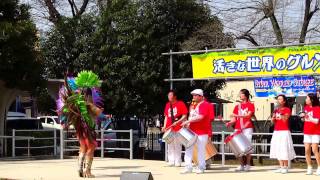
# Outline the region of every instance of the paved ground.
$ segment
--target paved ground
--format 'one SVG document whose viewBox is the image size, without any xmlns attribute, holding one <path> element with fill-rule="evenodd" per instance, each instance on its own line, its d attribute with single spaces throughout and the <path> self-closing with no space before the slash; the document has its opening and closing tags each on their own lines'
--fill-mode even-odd
<svg viewBox="0 0 320 180">
<path fill-rule="evenodd" d="M 292 169 L 289 174 L 277 174 L 271 171 L 276 167 L 269 166 L 261 167 L 253 167 L 252 171 L 247 173 L 237 173 L 233 172 L 234 166 L 227 166 L 223 167 L 220 165 L 212 165 L 212 169 L 207 171 L 203 174 L 198 175 L 196 174 L 179 174 L 183 167 L 167 167 L 166 163 L 162 161 L 139 160 L 117 159 L 103 158 L 105 159 L 96 158 L 93 164 L 93 172 L 96 176 L 96 179 L 116 180 L 119 179 L 122 171 L 146 171 L 151 172 L 155 180 L 176 180 L 180 179 L 187 180 L 206 180 L 211 179 L 228 180 L 243 179 L 247 180 L 251 179 L 262 180 L 266 179 L 271 180 L 276 180 L 282 178 L 293 180 L 310 179 L 319 179 L 320 177 L 314 175 L 310 176 L 305 175 L 304 169 Z M 22 161 L 0 161 L 0 179 L 27 179 L 37 180 L 44 179 L 42 180 L 50 179 L 61 180 L 70 179 L 82 179 L 77 177 L 76 168 L 76 159 L 68 159 L 64 160 L 44 160 Z"/>
</svg>

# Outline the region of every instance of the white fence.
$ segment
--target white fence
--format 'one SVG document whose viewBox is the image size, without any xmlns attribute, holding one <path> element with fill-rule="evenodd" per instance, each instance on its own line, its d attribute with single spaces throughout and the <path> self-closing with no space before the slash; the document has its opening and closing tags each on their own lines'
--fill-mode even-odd
<svg viewBox="0 0 320 180">
<path fill-rule="evenodd" d="M 233 133 L 234 132 L 227 132 L 224 131 L 220 132 L 214 132 L 213 135 L 221 135 L 221 141 L 213 141 L 213 144 L 218 145 L 222 148 L 217 148 L 218 152 L 218 154 L 220 154 L 222 159 L 221 162 L 222 165 L 225 165 L 225 160 L 226 156 L 234 156 L 234 154 L 230 151 L 228 146 L 224 143 L 225 138 L 229 135 Z M 269 148 L 271 144 L 266 142 L 258 143 L 255 141 L 254 140 L 252 144 L 255 150 L 259 145 L 262 149 L 266 150 L 268 146 Z M 255 152 L 251 155 L 253 156 L 258 157 L 269 157 L 269 153 L 260 153 Z M 270 136 L 271 139 L 272 133 L 253 133 L 253 137 L 256 136 Z M 297 136 L 302 136 L 303 138 L 303 133 L 291 133 L 293 139 Z M 294 147 L 304 147 L 304 144 L 293 144 Z M 305 155 L 297 155 L 296 158 L 305 158 Z M 312 158 L 315 158 L 313 155 Z"/>
<path fill-rule="evenodd" d="M 104 154 L 105 150 L 114 150 L 129 151 L 130 155 L 129 159 L 133 159 L 133 131 L 132 129 L 128 130 L 105 130 L 101 129 L 101 130 L 96 131 L 98 135 L 100 132 L 100 138 L 96 138 L 98 139 L 96 140 L 100 142 L 100 147 L 97 147 L 96 150 L 100 150 L 100 157 L 104 158 Z M 75 138 L 67 138 L 66 133 L 71 132 L 71 133 L 75 133 L 75 131 L 60 131 L 60 142 L 65 142 L 60 145 L 60 152 L 77 151 L 79 150 L 79 146 L 66 146 L 66 143 L 74 142 L 78 142 L 78 139 L 74 137 Z M 129 133 L 129 139 L 121 139 L 115 138 L 117 139 L 106 139 L 104 136 L 105 133 Z M 129 148 L 117 147 L 104 147 L 104 142 L 107 141 L 125 142 L 129 142 Z M 64 159 L 63 158 L 64 153 L 60 153 L 60 159 Z"/>
<path fill-rule="evenodd" d="M 219 132 L 213 132 L 213 139 L 221 139 L 217 141 L 214 140 L 212 141 L 214 145 L 215 145 L 218 152 L 217 154 L 221 155 L 221 163 L 224 167 L 226 160 L 226 156 L 234 156 L 234 155 L 228 145 L 227 146 L 224 142 L 227 136 L 232 134 L 234 132 L 230 132 L 223 131 Z M 267 142 L 267 138 L 261 138 L 261 143 L 257 142 L 254 137 L 269 136 L 269 139 L 271 139 L 272 133 L 253 133 L 253 140 L 252 144 L 255 150 L 258 146 L 262 151 L 266 152 L 270 146 L 271 144 Z M 252 156 L 257 157 L 269 157 L 269 152 L 265 153 L 257 153 L 257 151 L 255 151 L 252 155 Z M 300 136 L 302 140 L 303 138 L 303 133 L 291 133 L 293 140 L 295 136 Z M 304 147 L 304 145 L 302 141 L 301 144 L 293 144 L 294 147 Z M 296 158 L 305 158 L 305 155 L 297 155 Z M 166 155 L 166 161 L 168 160 L 167 157 L 167 144 L 166 146 L 166 151 L 165 149 Z M 221 138 L 217 138 L 217 135 L 221 136 Z M 313 160 L 316 157 L 312 156 Z M 185 151 L 181 152 L 184 153 L 184 152 Z M 217 147 L 218 144 L 218 149 Z"/>
<path fill-rule="evenodd" d="M 62 160 L 66 152 L 79 151 L 79 145 L 76 136 L 72 137 L 68 137 L 67 133 L 74 133 L 74 131 L 54 130 L 13 130 L 11 136 L 0 136 L 0 140 L 1 139 L 12 141 L 11 157 L 16 157 L 16 149 L 22 149 L 26 150 L 28 156 L 30 156 L 30 151 L 34 149 L 53 149 L 53 155 L 59 155 Z M 129 151 L 129 158 L 133 160 L 133 130 L 102 130 L 104 129 L 95 131 L 101 136 L 96 139 L 100 142 L 100 146 L 96 148 L 96 151 L 100 151 L 100 157 L 104 157 L 105 151 L 112 150 Z M 233 154 L 230 150 L 228 146 L 224 142 L 225 138 L 233 132 L 229 132 L 222 131 L 220 132 L 213 132 L 214 139 L 219 139 L 212 142 L 220 147 L 216 149 L 221 156 L 221 164 L 225 165 L 226 156 L 233 156 Z M 260 153 L 256 152 L 252 155 L 256 157 L 269 157 L 269 153 L 266 151 L 269 149 L 270 145 L 265 137 L 264 137 L 260 144 L 254 140 L 252 144 L 256 150 L 257 146 L 265 153 Z M 128 133 L 129 137 L 128 139 L 111 138 L 104 138 L 105 133 Z M 128 142 L 130 147 L 107 147 L 104 142 Z M 36 133 L 35 132 L 39 133 L 44 132 L 51 132 L 52 136 L 47 137 L 43 137 L 27 136 L 22 134 L 32 133 Z M 272 133 L 253 133 L 253 137 L 268 136 L 271 140 Z M 38 146 L 30 145 L 35 141 L 39 141 L 46 142 L 46 145 Z M 298 136 L 303 140 L 303 133 L 291 133 L 294 140 Z M 19 146 L 15 144 L 19 141 L 27 141 L 26 146 Z M 304 146 L 303 142 L 295 144 L 292 145 L 296 148 L 303 148 Z M 305 156 L 300 154 L 295 158 L 305 158 Z M 70 143 L 74 143 L 74 146 L 68 145 Z M 47 142 L 52 141 L 51 144 Z"/>
<path fill-rule="evenodd" d="M 29 152 L 33 149 L 53 149 L 53 155 L 55 156 L 60 155 L 60 159 L 63 159 L 65 152 L 75 151 L 79 151 L 79 144 L 75 134 L 73 138 L 68 138 L 67 133 L 72 133 L 76 134 L 74 130 L 64 131 L 66 130 L 55 130 L 57 129 L 49 130 L 18 130 L 12 129 L 12 136 L 0 136 L 0 139 L 2 139 L 6 142 L 11 140 L 11 156 L 16 158 L 16 149 L 23 149 L 27 151 L 27 156 L 30 157 L 31 153 Z M 100 151 L 100 156 L 104 158 L 104 152 L 107 150 L 114 150 L 129 151 L 129 159 L 133 159 L 133 130 L 105 130 L 101 129 L 96 131 L 101 136 L 97 140 L 100 144 L 100 146 L 96 148 L 96 151 Z M 105 133 L 129 133 L 129 139 L 107 138 L 104 137 Z M 129 142 L 129 148 L 119 147 L 105 147 L 105 142 L 112 142 L 110 141 L 117 142 Z M 43 137 L 27 136 L 22 134 L 42 133 L 44 132 L 50 132 L 54 135 L 47 137 Z M 40 141 L 45 142 L 50 145 L 34 146 L 30 145 L 32 141 Z M 26 146 L 17 146 L 16 143 L 18 141 L 25 141 L 27 142 Z M 75 146 L 69 146 L 68 143 L 72 142 L 76 144 Z M 51 141 L 53 143 L 47 143 Z"/>
</svg>

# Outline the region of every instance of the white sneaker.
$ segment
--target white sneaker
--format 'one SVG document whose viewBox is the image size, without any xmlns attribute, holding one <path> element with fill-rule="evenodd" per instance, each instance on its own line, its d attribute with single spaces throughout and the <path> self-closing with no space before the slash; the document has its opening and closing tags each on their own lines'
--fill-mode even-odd
<svg viewBox="0 0 320 180">
<path fill-rule="evenodd" d="M 169 168 L 170 167 L 172 167 L 176 164 L 172 163 L 168 163 Z"/>
<path fill-rule="evenodd" d="M 174 166 L 177 167 L 181 167 L 181 163 L 175 163 Z"/>
<path fill-rule="evenodd" d="M 179 173 L 184 174 L 192 173 L 192 169 L 190 168 L 185 168 L 184 170 Z"/>
<path fill-rule="evenodd" d="M 246 172 L 250 171 L 251 167 L 250 165 L 245 165 L 244 168 L 245 173 Z"/>
<path fill-rule="evenodd" d="M 204 170 L 200 168 L 198 168 L 195 170 L 196 174 L 203 174 L 204 172 Z"/>
<path fill-rule="evenodd" d="M 282 167 L 280 167 L 272 172 L 276 173 L 281 173 L 282 171 Z"/>
<path fill-rule="evenodd" d="M 320 176 L 320 168 L 318 168 L 316 172 L 316 175 L 319 176 Z"/>
<path fill-rule="evenodd" d="M 306 175 L 312 175 L 313 174 L 313 170 L 312 167 L 308 167 L 307 170 Z"/>
<path fill-rule="evenodd" d="M 282 168 L 281 173 L 283 174 L 287 174 L 288 173 L 288 169 L 289 168 L 286 167 Z"/>
<path fill-rule="evenodd" d="M 244 166 L 240 165 L 239 167 L 234 170 L 237 172 L 244 171 Z"/>
</svg>

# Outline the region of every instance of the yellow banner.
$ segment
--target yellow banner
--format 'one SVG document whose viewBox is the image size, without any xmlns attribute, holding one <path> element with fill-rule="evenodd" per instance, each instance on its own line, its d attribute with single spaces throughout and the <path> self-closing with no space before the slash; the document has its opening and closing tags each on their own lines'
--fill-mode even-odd
<svg viewBox="0 0 320 180">
<path fill-rule="evenodd" d="M 251 77 L 297 75 L 311 75 L 320 74 L 320 46 L 294 46 L 296 47 L 276 48 L 268 48 L 252 50 L 238 51 L 215 52 L 203 54 L 192 55 L 193 78 L 210 78 L 233 77 Z"/>
</svg>

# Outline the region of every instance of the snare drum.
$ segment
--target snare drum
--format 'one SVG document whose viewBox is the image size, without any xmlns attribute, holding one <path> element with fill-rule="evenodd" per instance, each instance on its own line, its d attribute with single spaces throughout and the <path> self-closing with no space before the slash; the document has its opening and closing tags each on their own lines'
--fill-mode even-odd
<svg viewBox="0 0 320 180">
<path fill-rule="evenodd" d="M 167 130 L 164 134 L 162 138 L 162 140 L 169 144 L 172 142 L 173 142 L 173 141 L 175 137 L 175 132 L 172 131 L 172 129 L 168 129 L 170 130 Z"/>
<path fill-rule="evenodd" d="M 245 155 L 250 154 L 253 148 L 252 144 L 251 143 L 244 134 L 240 131 L 236 131 L 236 132 L 232 134 L 225 139 L 225 143 L 229 145 L 232 151 L 236 157 L 240 157 Z"/>
<path fill-rule="evenodd" d="M 197 140 L 197 136 L 194 132 L 187 128 L 183 127 L 178 131 L 176 138 L 177 137 L 178 139 L 181 143 L 182 144 L 187 148 L 188 148 L 193 145 L 196 141 Z"/>
</svg>

